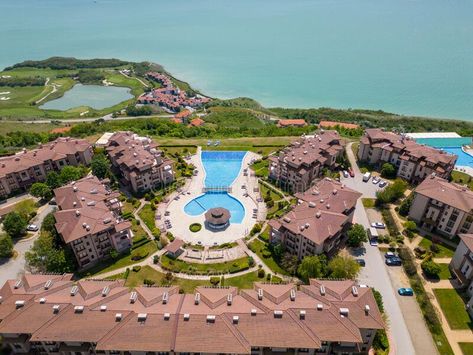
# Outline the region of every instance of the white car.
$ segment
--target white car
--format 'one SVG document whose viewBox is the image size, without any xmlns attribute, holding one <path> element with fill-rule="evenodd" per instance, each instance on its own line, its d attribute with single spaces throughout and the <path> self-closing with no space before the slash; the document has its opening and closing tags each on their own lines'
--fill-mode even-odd
<svg viewBox="0 0 473 355">
<path fill-rule="evenodd" d="M 380 178 L 379 177 L 375 177 L 372 179 L 372 183 L 374 184 L 378 184 L 380 182 Z"/>
<path fill-rule="evenodd" d="M 27 226 L 27 230 L 30 231 L 31 231 L 35 232 L 39 230 L 39 227 L 38 226 L 34 224 L 31 224 Z"/>
<path fill-rule="evenodd" d="M 371 227 L 380 229 L 384 229 L 385 228 L 385 224 L 380 222 L 373 222 L 372 224 L 371 222 Z"/>
<path fill-rule="evenodd" d="M 385 187 L 387 184 L 387 182 L 383 180 L 380 181 L 378 186 L 381 188 Z"/>
<path fill-rule="evenodd" d="M 343 169 L 343 174 L 344 178 L 348 178 L 349 176 L 349 175 L 348 171 L 344 170 Z"/>
</svg>

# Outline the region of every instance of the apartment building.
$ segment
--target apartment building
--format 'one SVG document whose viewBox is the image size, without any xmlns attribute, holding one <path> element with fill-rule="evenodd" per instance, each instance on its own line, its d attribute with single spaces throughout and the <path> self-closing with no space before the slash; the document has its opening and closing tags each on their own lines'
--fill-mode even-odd
<svg viewBox="0 0 473 355">
<path fill-rule="evenodd" d="M 458 245 L 450 263 L 450 269 L 456 276 L 461 286 L 466 289 L 466 293 L 469 297 L 469 300 L 466 305 L 466 308 L 472 318 L 473 318 L 473 234 L 460 234 L 460 242 Z"/>
<path fill-rule="evenodd" d="M 444 179 L 431 175 L 415 188 L 414 197 L 409 213 L 409 218 L 415 221 L 419 228 L 451 238 L 459 234 L 473 233 L 473 193 L 465 186 L 449 182 Z"/>
<path fill-rule="evenodd" d="M 255 283 L 253 289 L 238 290 L 234 287 L 209 288 L 197 287 L 194 294 L 181 294 L 178 287 L 136 287 L 131 290 L 124 286 L 124 280 L 111 281 L 83 280 L 76 283 L 70 280 L 71 275 L 27 275 L 21 279 L 7 281 L 0 291 L 2 299 L 0 306 L 0 335 L 4 344 L 10 347 L 14 353 L 57 354 L 183 354 L 194 353 L 223 354 L 246 354 L 261 355 L 271 353 L 316 354 L 367 354 L 372 344 L 376 331 L 384 328 L 384 323 L 371 289 L 351 281 L 311 280 L 309 285 L 279 284 Z"/>
<path fill-rule="evenodd" d="M 361 139 L 358 151 L 358 159 L 363 162 L 380 167 L 385 163 L 390 163 L 396 167 L 398 176 L 412 183 L 419 183 L 428 176 L 434 173 L 438 176 L 444 178 L 449 178 L 457 160 L 457 156 L 431 147 L 419 144 L 408 137 L 379 129 L 366 129 L 364 135 Z"/>
<path fill-rule="evenodd" d="M 92 145 L 85 140 L 66 137 L 62 137 L 46 144 L 40 144 L 36 149 L 28 150 L 24 149 L 20 152 L 14 155 L 0 158 L 0 198 L 5 198 L 14 193 L 27 190 L 34 182 L 45 181 L 47 174 L 52 171 L 59 171 L 64 167 L 70 165 L 74 166 L 83 165 L 89 165 L 92 159 L 93 154 Z"/>
<path fill-rule="evenodd" d="M 165 158 L 160 150 L 157 149 L 157 144 L 147 137 L 141 137 L 132 132 L 116 132 L 108 138 L 108 142 L 106 149 L 113 166 L 118 169 L 123 178 L 122 183 L 129 185 L 134 193 L 140 193 L 148 191 L 154 188 L 159 188 L 167 185 L 173 182 L 175 178 L 173 170 L 173 161 Z"/>
<path fill-rule="evenodd" d="M 269 178 L 284 187 L 296 192 L 306 191 L 311 185 L 314 180 L 321 175 L 323 168 L 327 168 L 332 169 L 336 167 L 336 159 L 343 154 L 343 147 L 340 142 L 340 135 L 335 131 L 323 131 L 313 136 L 306 136 L 294 142 L 289 146 L 283 149 L 278 156 L 269 156 Z"/>
<path fill-rule="evenodd" d="M 352 224 L 357 199 L 363 194 L 346 187 L 342 183 L 326 178 L 318 182 L 315 186 L 303 193 L 299 193 L 295 195 L 298 199 L 298 204 L 289 212 L 281 218 L 270 220 L 270 243 L 281 243 L 287 251 L 301 259 L 305 256 L 316 255 L 324 253 L 332 254 L 343 244 L 347 231 Z"/>
<path fill-rule="evenodd" d="M 111 249 L 120 253 L 125 251 L 131 247 L 132 241 L 131 223 L 120 218 L 121 203 L 118 199 L 119 193 L 111 191 L 106 181 L 101 181 L 96 177 L 90 176 L 54 190 L 55 197 L 59 210 L 54 215 L 56 222 L 55 227 L 66 245 L 72 249 L 80 269 L 86 269 L 91 267 L 101 260 L 110 256 Z"/>
</svg>

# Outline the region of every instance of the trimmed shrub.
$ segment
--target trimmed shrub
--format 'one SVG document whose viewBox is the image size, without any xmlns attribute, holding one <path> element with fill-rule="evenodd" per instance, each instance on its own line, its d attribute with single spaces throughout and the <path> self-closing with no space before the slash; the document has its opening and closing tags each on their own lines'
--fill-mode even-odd
<svg viewBox="0 0 473 355">
<path fill-rule="evenodd" d="M 265 273 L 264 268 L 263 270 L 262 268 L 258 270 L 258 276 L 259 278 L 263 278 L 265 277 Z"/>
<path fill-rule="evenodd" d="M 220 277 L 214 276 L 210 278 L 210 283 L 214 286 L 218 285 L 220 281 Z"/>
<path fill-rule="evenodd" d="M 202 229 L 202 225 L 199 223 L 193 223 L 189 226 L 189 230 L 194 233 L 198 232 Z"/>
<path fill-rule="evenodd" d="M 137 265 L 135 267 L 134 265 L 132 269 L 133 271 L 134 272 L 139 272 L 141 270 L 141 266 Z"/>
</svg>

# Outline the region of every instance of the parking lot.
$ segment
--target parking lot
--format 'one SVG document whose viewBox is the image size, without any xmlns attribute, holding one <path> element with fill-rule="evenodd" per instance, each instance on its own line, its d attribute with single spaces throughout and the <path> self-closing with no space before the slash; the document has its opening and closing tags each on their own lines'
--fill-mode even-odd
<svg viewBox="0 0 473 355">
<path fill-rule="evenodd" d="M 364 198 L 376 198 L 376 192 L 381 189 L 378 184 L 373 184 L 372 181 L 373 175 L 368 182 L 362 182 L 362 174 L 355 174 L 355 176 L 346 178 L 341 175 L 341 182 L 345 184 L 346 186 L 362 193 Z"/>
</svg>

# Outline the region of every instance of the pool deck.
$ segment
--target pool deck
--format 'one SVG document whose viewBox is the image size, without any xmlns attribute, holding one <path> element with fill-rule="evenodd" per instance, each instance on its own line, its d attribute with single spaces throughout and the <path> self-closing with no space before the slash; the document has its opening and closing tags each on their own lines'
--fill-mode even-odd
<svg viewBox="0 0 473 355">
<path fill-rule="evenodd" d="M 429 138 L 461 138 L 461 136 L 455 132 L 422 132 L 420 133 L 406 133 L 406 137 L 407 136 L 414 139 Z"/>
<path fill-rule="evenodd" d="M 242 167 L 238 176 L 231 186 L 233 191 L 230 195 L 236 198 L 241 202 L 245 209 L 245 215 L 241 224 L 232 224 L 223 231 L 212 231 L 205 228 L 204 221 L 205 219 L 204 214 L 197 216 L 191 216 L 184 212 L 185 205 L 193 199 L 203 194 L 202 190 L 204 186 L 205 172 L 201 159 L 200 160 L 201 147 L 198 147 L 197 153 L 190 158 L 189 162 L 193 164 L 198 171 L 197 175 L 192 177 L 182 190 L 177 199 L 173 198 L 168 204 L 161 205 L 157 212 L 162 215 L 162 220 L 158 222 L 160 229 L 165 231 L 164 222 L 165 219 L 169 219 L 172 226 L 169 230 L 174 236 L 192 244 L 198 244 L 198 242 L 205 246 L 212 246 L 214 243 L 221 244 L 235 241 L 246 236 L 254 225 L 259 220 L 264 220 L 266 209 L 263 202 L 257 203 L 258 193 L 253 190 L 258 187 L 258 181 L 249 168 L 252 160 L 261 158 L 258 154 L 251 152 L 247 152 L 242 162 Z M 194 233 L 189 230 L 189 225 L 193 223 L 199 223 L 203 225 L 201 231 Z M 258 208 L 258 219 L 252 217 L 254 209 Z M 243 170 L 248 167 L 248 175 L 244 177 Z M 242 185 L 246 185 L 247 189 L 242 189 Z M 243 196 L 248 191 L 248 197 Z M 163 215 L 167 211 L 169 216 Z"/>
</svg>

